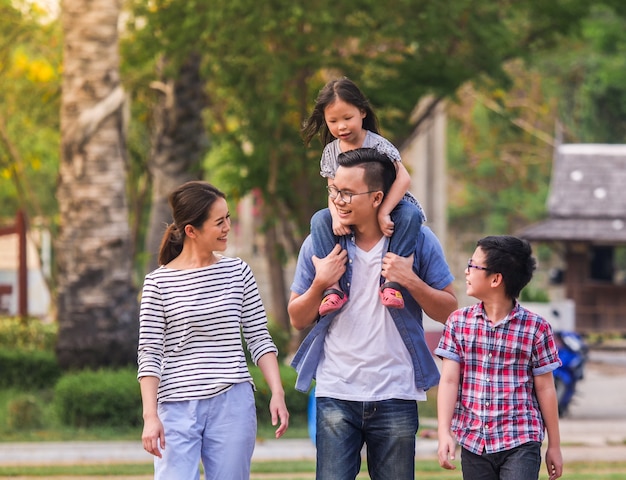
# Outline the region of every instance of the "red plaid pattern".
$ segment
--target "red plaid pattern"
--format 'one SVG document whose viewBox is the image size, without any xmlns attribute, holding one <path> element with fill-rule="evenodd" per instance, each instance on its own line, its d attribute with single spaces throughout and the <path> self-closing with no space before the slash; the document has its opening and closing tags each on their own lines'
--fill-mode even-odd
<svg viewBox="0 0 626 480">
<path fill-rule="evenodd" d="M 545 319 L 527 310 L 517 303 L 506 319 L 495 326 L 488 320 L 482 302 L 475 305 L 458 310 L 450 315 L 435 354 L 461 363 L 462 377 L 452 427 L 458 442 L 464 447 L 477 454 L 505 451 L 531 441 L 543 442 L 544 427 L 540 410 L 534 391 L 534 376 L 550 372 L 561 366 L 551 327 Z"/>
</svg>

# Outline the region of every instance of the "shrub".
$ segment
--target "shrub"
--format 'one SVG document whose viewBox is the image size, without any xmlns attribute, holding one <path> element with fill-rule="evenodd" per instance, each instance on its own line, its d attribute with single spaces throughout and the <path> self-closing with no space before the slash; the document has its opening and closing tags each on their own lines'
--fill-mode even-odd
<svg viewBox="0 0 626 480">
<path fill-rule="evenodd" d="M 290 334 L 284 329 L 272 320 L 269 320 L 267 326 L 271 337 L 278 350 L 280 356 L 282 357 L 287 355 L 290 339 Z M 242 332 L 241 337 L 242 344 L 244 347 L 244 351 L 247 363 L 249 364 L 253 364 L 250 353 L 246 345 L 245 339 Z"/>
<path fill-rule="evenodd" d="M 546 303 L 550 301 L 548 293 L 544 290 L 540 288 L 533 288 L 528 286 L 522 290 L 520 294 L 520 302 L 531 302 Z"/>
<path fill-rule="evenodd" d="M 127 368 L 118 370 L 83 371 L 64 375 L 55 386 L 54 402 L 61 421 L 66 425 L 74 427 L 82 427 L 105 426 L 119 427 L 138 426 L 142 424 L 142 413 L 141 400 L 138 382 L 136 378 L 136 369 Z"/>
<path fill-rule="evenodd" d="M 294 386 L 296 381 L 296 371 L 292 368 L 283 364 L 279 364 L 281 378 L 283 387 L 285 391 L 285 401 L 291 417 L 301 416 L 306 419 L 307 411 L 308 395 L 295 390 Z M 257 389 L 255 393 L 255 400 L 258 422 L 271 422 L 271 418 L 269 410 L 269 404 L 271 397 L 271 393 L 267 384 L 259 368 L 251 364 L 249 368 Z"/>
<path fill-rule="evenodd" d="M 53 351 L 23 350 L 0 349 L 0 388 L 15 388 L 27 390 L 33 390 L 45 388 L 53 386 L 60 376 L 61 370 Z"/>
<path fill-rule="evenodd" d="M 290 339 L 290 333 L 283 328 L 271 319 L 268 323 L 268 329 L 271 336 L 274 342 L 278 349 L 280 357 L 285 357 L 288 351 Z"/>
<path fill-rule="evenodd" d="M 41 427 L 43 418 L 43 409 L 35 396 L 31 394 L 23 394 L 9 402 L 8 407 L 8 414 L 7 421 L 9 429 L 14 430 L 24 430 L 35 429 Z"/>
<path fill-rule="evenodd" d="M 0 348 L 53 351 L 57 335 L 57 325 L 53 323 L 49 324 L 44 323 L 38 319 L 32 318 L 23 319 L 14 317 L 0 317 Z"/>
</svg>

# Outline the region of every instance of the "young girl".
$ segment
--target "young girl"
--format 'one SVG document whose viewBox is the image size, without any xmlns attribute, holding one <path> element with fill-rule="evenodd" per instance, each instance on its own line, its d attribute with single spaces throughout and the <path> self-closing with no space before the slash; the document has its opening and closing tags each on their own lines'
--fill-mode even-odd
<svg viewBox="0 0 626 480">
<path fill-rule="evenodd" d="M 333 181 L 337 167 L 337 156 L 343 152 L 359 148 L 374 148 L 390 157 L 396 165 L 397 176 L 379 211 L 378 221 L 383 234 L 390 238 L 389 251 L 406 258 L 413 252 L 421 224 L 426 220 L 422 207 L 412 194 L 407 191 L 410 184 L 410 175 L 401 162 L 399 151 L 387 140 L 379 134 L 378 121 L 366 97 L 352 81 L 344 77 L 328 82 L 319 93 L 313 111 L 304 124 L 302 131 L 304 142 L 308 146 L 312 138 L 319 133 L 325 146 L 321 158 L 321 176 L 327 178 L 329 194 L 328 208 L 317 212 L 310 221 L 315 254 L 319 258 L 326 257 L 337 243 L 335 237 L 350 234 L 350 229 L 339 224 L 336 208 L 332 200 L 337 194 Z M 349 300 L 337 282 L 326 290 L 318 312 L 322 316 L 340 309 Z M 382 278 L 379 293 L 383 305 L 389 308 L 404 308 L 404 302 L 399 283 L 387 282 Z"/>
</svg>

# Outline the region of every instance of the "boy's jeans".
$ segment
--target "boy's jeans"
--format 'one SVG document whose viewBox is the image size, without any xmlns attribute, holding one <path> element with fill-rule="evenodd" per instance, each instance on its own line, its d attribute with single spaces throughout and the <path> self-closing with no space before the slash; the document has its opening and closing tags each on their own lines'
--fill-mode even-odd
<svg viewBox="0 0 626 480">
<path fill-rule="evenodd" d="M 464 480 L 538 480 L 542 460 L 541 455 L 541 444 L 537 442 L 529 442 L 509 450 L 490 454 L 476 455 L 463 447 L 461 454 L 461 463 Z"/>
</svg>

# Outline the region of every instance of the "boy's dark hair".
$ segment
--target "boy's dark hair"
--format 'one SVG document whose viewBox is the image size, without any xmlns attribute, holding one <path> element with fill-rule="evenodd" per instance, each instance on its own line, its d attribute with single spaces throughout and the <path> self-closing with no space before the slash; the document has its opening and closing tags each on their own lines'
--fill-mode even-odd
<svg viewBox="0 0 626 480">
<path fill-rule="evenodd" d="M 309 145 L 312 138 L 319 132 L 323 146 L 334 140 L 334 138 L 327 127 L 324 116 L 324 112 L 327 107 L 339 99 L 358 108 L 366 113 L 363 123 L 363 128 L 379 134 L 378 120 L 367 98 L 356 85 L 356 84 L 346 77 L 343 77 L 329 82 L 321 89 L 315 102 L 314 108 L 309 118 L 303 122 L 302 135 L 305 145 Z"/>
<path fill-rule="evenodd" d="M 485 266 L 491 273 L 501 273 L 505 287 L 505 294 L 510 298 L 517 299 L 521 291 L 530 281 L 536 266 L 536 261 L 532 254 L 532 250 L 530 244 L 525 240 L 517 237 L 504 235 L 500 236 L 488 236 L 481 239 L 476 243 L 486 255 Z"/>
<path fill-rule="evenodd" d="M 373 148 L 359 148 L 339 154 L 337 160 L 339 166 L 346 167 L 360 167 L 364 169 L 364 178 L 369 190 L 382 190 L 385 195 L 388 193 L 392 185 L 396 179 L 396 170 L 392 160 L 385 154 Z"/>
</svg>

